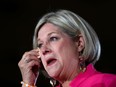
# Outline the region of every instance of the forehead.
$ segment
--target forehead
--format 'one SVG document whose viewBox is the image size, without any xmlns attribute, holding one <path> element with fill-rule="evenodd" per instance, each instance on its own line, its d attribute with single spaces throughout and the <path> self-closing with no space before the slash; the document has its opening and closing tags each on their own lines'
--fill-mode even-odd
<svg viewBox="0 0 116 87">
<path fill-rule="evenodd" d="M 47 36 L 53 33 L 55 33 L 59 34 L 63 33 L 59 27 L 54 25 L 50 23 L 47 23 L 43 25 L 40 29 L 38 33 L 38 39 L 42 37 Z"/>
<path fill-rule="evenodd" d="M 59 27 L 56 26 L 50 23 L 47 23 L 43 25 L 40 29 L 38 33 L 39 34 L 43 33 L 44 31 L 45 33 L 48 32 L 55 31 L 59 31 Z"/>
</svg>

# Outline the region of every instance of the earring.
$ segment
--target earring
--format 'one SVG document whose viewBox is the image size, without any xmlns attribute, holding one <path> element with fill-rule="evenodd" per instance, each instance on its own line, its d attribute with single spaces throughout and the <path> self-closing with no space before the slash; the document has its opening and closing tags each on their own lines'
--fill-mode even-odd
<svg viewBox="0 0 116 87">
<path fill-rule="evenodd" d="M 80 71 L 85 72 L 86 68 L 85 69 L 85 64 L 84 60 L 82 56 L 81 55 L 79 59 L 80 63 Z"/>
<path fill-rule="evenodd" d="M 56 83 L 56 80 L 52 79 L 50 79 L 50 85 L 51 83 L 52 87 L 55 87 Z"/>
<path fill-rule="evenodd" d="M 80 67 L 80 71 L 82 71 L 83 70 L 81 66 Z"/>
</svg>

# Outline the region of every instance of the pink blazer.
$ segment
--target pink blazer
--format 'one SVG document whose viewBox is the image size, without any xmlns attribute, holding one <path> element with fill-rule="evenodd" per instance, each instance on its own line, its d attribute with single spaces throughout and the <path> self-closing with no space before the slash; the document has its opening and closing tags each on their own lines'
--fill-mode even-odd
<svg viewBox="0 0 116 87">
<path fill-rule="evenodd" d="M 82 72 L 73 79 L 70 84 L 70 87 L 116 87 L 116 75 L 113 74 L 103 73 L 96 71 L 96 69 L 92 66 L 94 65 L 90 64 L 87 66 L 87 68 L 85 72 Z M 61 86 L 56 86 L 59 87 Z"/>
</svg>

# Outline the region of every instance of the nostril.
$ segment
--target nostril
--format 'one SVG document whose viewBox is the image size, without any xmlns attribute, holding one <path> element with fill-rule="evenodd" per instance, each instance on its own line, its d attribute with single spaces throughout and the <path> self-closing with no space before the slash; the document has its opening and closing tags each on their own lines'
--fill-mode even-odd
<svg viewBox="0 0 116 87">
<path fill-rule="evenodd" d="M 45 55 L 50 52 L 49 50 L 45 50 L 43 53 L 43 55 Z"/>
</svg>

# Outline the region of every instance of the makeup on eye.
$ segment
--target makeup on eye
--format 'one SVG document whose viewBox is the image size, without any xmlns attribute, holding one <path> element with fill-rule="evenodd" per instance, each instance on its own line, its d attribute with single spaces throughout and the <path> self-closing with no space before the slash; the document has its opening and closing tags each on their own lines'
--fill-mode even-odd
<svg viewBox="0 0 116 87">
<path fill-rule="evenodd" d="M 38 43 L 37 47 L 40 48 L 42 47 L 42 43 Z"/>
<path fill-rule="evenodd" d="M 59 37 L 60 32 L 52 32 L 48 34 L 48 37 L 49 41 L 56 41 L 60 38 Z"/>
<path fill-rule="evenodd" d="M 43 40 L 39 38 L 36 40 L 38 40 L 38 44 L 37 47 L 40 48 L 41 48 L 44 43 L 48 43 L 56 41 L 60 39 L 60 34 L 62 33 L 56 32 L 50 32 L 52 33 L 48 33 L 48 34 L 45 38 L 45 40 Z"/>
<path fill-rule="evenodd" d="M 49 41 L 56 41 L 60 38 L 57 36 L 51 36 L 49 39 Z"/>
<path fill-rule="evenodd" d="M 60 39 L 58 36 L 50 36 L 47 41 L 47 43 L 52 41 L 56 41 Z M 43 44 L 42 42 L 39 42 L 37 46 L 39 48 L 41 48 Z"/>
</svg>

